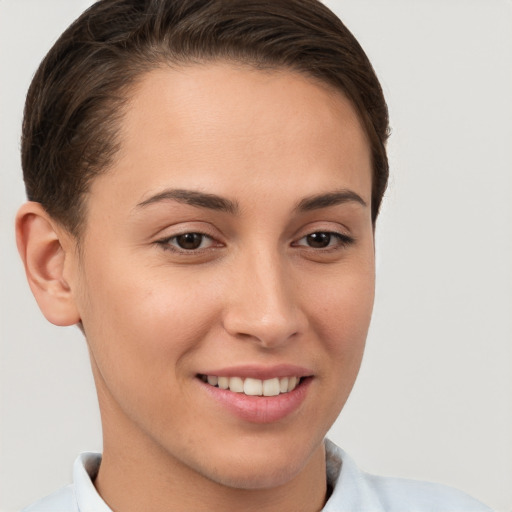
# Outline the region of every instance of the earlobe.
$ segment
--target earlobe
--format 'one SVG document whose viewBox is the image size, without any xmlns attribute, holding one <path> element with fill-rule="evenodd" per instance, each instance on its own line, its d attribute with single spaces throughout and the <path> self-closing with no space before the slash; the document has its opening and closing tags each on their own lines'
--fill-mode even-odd
<svg viewBox="0 0 512 512">
<path fill-rule="evenodd" d="M 52 323 L 60 326 L 75 325 L 81 320 L 76 306 L 72 288 L 66 277 L 66 266 L 71 258 L 76 257 L 63 242 L 63 232 L 56 225 L 39 203 L 27 202 L 19 210 L 16 219 L 16 237 L 18 250 L 23 261 L 28 282 L 34 296 L 43 314 Z"/>
</svg>

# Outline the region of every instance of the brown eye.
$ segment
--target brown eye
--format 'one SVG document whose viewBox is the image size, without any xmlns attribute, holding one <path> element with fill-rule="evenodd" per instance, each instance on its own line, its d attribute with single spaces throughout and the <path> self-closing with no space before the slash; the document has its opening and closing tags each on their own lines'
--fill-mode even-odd
<svg viewBox="0 0 512 512">
<path fill-rule="evenodd" d="M 159 240 L 156 243 L 164 249 L 180 252 L 192 252 L 203 249 L 208 249 L 219 244 L 211 237 L 203 233 L 189 232 Z"/>
<path fill-rule="evenodd" d="M 181 249 L 186 250 L 193 250 L 197 249 L 201 247 L 205 238 L 205 235 L 198 233 L 187 233 L 174 237 L 175 242 L 177 246 Z"/>
<path fill-rule="evenodd" d="M 331 244 L 332 233 L 326 232 L 317 232 L 306 236 L 306 241 L 309 246 L 313 248 L 323 248 L 327 247 Z"/>
<path fill-rule="evenodd" d="M 334 249 L 338 248 L 341 249 L 354 243 L 355 240 L 349 236 L 341 233 L 328 231 L 324 232 L 319 231 L 308 234 L 293 244 L 294 246 L 310 248 L 311 249 Z"/>
</svg>

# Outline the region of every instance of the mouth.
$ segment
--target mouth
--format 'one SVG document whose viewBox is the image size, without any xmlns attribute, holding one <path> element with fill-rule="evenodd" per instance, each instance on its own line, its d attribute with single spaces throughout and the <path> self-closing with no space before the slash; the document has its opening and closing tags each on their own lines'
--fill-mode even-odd
<svg viewBox="0 0 512 512">
<path fill-rule="evenodd" d="M 240 420 L 252 423 L 266 424 L 278 421 L 283 421 L 287 418 L 293 418 L 295 413 L 300 409 L 310 394 L 311 385 L 315 377 L 308 369 L 292 365 L 277 365 L 271 368 L 266 368 L 251 365 L 196 374 L 197 381 L 205 393 L 212 399 L 214 404 L 220 405 L 221 409 Z"/>
<path fill-rule="evenodd" d="M 307 377 L 293 376 L 279 377 L 275 377 L 263 380 L 255 378 L 236 376 L 220 376 L 199 374 L 198 378 L 213 387 L 249 396 L 271 397 L 290 393 L 300 386 Z"/>
</svg>

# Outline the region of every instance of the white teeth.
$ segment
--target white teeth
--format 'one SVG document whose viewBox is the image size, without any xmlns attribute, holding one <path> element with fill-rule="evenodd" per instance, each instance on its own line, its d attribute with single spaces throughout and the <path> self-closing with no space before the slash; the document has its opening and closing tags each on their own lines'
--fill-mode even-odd
<svg viewBox="0 0 512 512">
<path fill-rule="evenodd" d="M 229 380 L 229 387 L 230 391 L 240 393 L 242 393 L 244 389 L 244 384 L 242 378 L 238 377 L 230 377 Z"/>
<path fill-rule="evenodd" d="M 244 388 L 243 390 L 244 394 L 252 396 L 261 396 L 263 393 L 263 385 L 261 380 L 257 379 L 250 378 L 246 378 L 244 382 Z"/>
<path fill-rule="evenodd" d="M 272 378 L 274 379 L 270 379 L 263 381 L 263 395 L 266 396 L 274 396 L 279 395 L 280 391 L 280 383 L 278 378 Z"/>
<path fill-rule="evenodd" d="M 212 375 L 204 376 L 203 374 L 202 380 L 213 386 L 216 386 L 222 389 L 228 389 L 233 392 L 239 393 L 243 393 L 250 396 L 276 396 L 282 393 L 286 393 L 294 390 L 300 382 L 300 378 L 295 376 L 292 377 L 274 378 L 263 380 L 251 378 L 231 377 L 216 376 Z"/>
<path fill-rule="evenodd" d="M 207 376 L 207 381 L 210 385 L 215 386 L 218 384 L 218 377 L 216 376 Z"/>
<path fill-rule="evenodd" d="M 288 391 L 292 391 L 297 385 L 298 381 L 297 377 L 290 377 L 288 381 Z"/>
<path fill-rule="evenodd" d="M 228 389 L 229 387 L 229 378 L 227 377 L 218 377 L 218 387 L 222 389 Z"/>
</svg>

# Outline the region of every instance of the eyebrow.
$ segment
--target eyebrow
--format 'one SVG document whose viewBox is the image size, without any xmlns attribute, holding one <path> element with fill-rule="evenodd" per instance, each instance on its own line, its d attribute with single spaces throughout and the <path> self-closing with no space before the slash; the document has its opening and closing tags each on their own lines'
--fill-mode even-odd
<svg viewBox="0 0 512 512">
<path fill-rule="evenodd" d="M 182 189 L 167 189 L 148 198 L 137 205 L 137 208 L 143 208 L 153 204 L 165 201 L 176 201 L 198 207 L 220 211 L 235 215 L 239 213 L 240 209 L 239 204 L 235 201 L 214 194 Z M 295 210 L 302 212 L 311 211 L 338 205 L 350 202 L 357 202 L 366 208 L 367 204 L 357 193 L 350 190 L 345 189 L 337 191 L 310 196 L 303 199 L 296 205 Z"/>
<path fill-rule="evenodd" d="M 364 207 L 367 207 L 367 204 L 360 195 L 350 190 L 344 189 L 338 191 L 310 196 L 303 199 L 297 205 L 296 210 L 305 212 L 329 207 L 338 205 L 350 202 L 354 202 L 358 203 Z"/>
<path fill-rule="evenodd" d="M 172 200 L 198 207 L 220 211 L 236 215 L 239 211 L 239 206 L 237 202 L 222 197 L 218 195 L 183 189 L 168 189 L 152 196 L 138 204 L 136 208 L 142 208 L 159 202 Z"/>
</svg>

